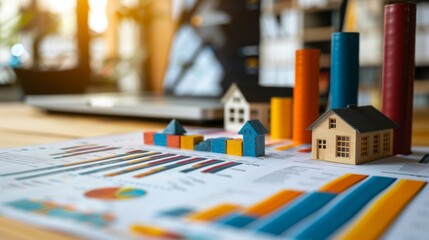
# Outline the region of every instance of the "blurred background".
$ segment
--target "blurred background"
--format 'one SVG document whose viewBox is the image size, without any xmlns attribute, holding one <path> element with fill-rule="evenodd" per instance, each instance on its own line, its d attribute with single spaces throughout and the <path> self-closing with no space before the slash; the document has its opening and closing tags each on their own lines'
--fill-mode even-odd
<svg viewBox="0 0 429 240">
<path fill-rule="evenodd" d="M 329 87 L 330 43 L 331 33 L 337 29 L 339 18 L 339 0 L 155 0 L 0 0 L 0 101 L 23 101 L 25 94 L 46 94 L 69 93 L 165 91 L 181 95 L 205 95 L 220 96 L 232 82 L 249 82 L 266 86 L 293 86 L 294 76 L 294 53 L 296 49 L 309 47 L 322 49 L 320 89 L 322 93 Z M 349 0 L 344 26 L 346 31 L 360 31 L 360 89 L 359 104 L 371 104 L 379 108 L 381 96 L 381 82 L 383 18 L 383 5 L 394 1 Z M 417 0 L 416 73 L 414 104 L 416 108 L 429 107 L 429 17 L 429 3 Z M 179 82 L 178 78 L 184 71 L 186 76 Z M 199 82 L 199 88 L 191 87 Z"/>
</svg>

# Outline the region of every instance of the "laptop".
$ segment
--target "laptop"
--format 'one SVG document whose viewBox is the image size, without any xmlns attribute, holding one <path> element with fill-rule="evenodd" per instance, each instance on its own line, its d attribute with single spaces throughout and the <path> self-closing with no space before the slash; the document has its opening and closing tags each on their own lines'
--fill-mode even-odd
<svg viewBox="0 0 429 240">
<path fill-rule="evenodd" d="M 223 0 L 186 1 L 176 0 L 182 3 L 180 7 L 179 27 L 173 40 L 168 65 L 164 79 L 164 95 L 156 95 L 148 93 L 116 93 L 60 95 L 31 95 L 26 97 L 26 101 L 29 105 L 52 111 L 152 118 L 161 118 L 197 121 L 223 120 L 223 106 L 220 99 L 232 82 L 251 84 L 258 84 L 258 72 L 254 65 L 246 64 L 258 57 L 260 2 L 241 0 L 237 1 Z M 196 16 L 204 21 L 195 21 Z M 251 27 L 242 27 L 246 23 Z"/>
</svg>

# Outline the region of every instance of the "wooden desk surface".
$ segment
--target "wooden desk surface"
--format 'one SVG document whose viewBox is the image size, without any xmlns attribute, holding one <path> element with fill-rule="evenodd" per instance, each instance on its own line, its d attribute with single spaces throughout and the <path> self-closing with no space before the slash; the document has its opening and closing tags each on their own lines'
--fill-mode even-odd
<svg viewBox="0 0 429 240">
<path fill-rule="evenodd" d="M 0 105 L 0 147 L 15 147 L 27 145 L 48 143 L 84 137 L 88 137 L 127 132 L 160 129 L 166 125 L 166 122 L 153 122 L 145 120 L 133 119 L 125 119 L 114 117 L 108 117 L 90 116 L 66 114 L 52 114 L 18 103 L 4 103 Z M 76 239 L 72 236 L 31 226 L 2 217 L 0 217 L 0 239 L 15 239 L 19 240 L 34 239 Z M 419 110 L 414 112 L 413 131 L 413 145 L 418 146 L 429 146 L 429 110 Z"/>
</svg>

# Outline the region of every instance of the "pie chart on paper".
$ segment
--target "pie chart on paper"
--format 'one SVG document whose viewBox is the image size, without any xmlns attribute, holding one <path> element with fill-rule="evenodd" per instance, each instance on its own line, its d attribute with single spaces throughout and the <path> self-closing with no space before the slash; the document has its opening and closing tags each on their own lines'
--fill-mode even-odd
<svg viewBox="0 0 429 240">
<path fill-rule="evenodd" d="M 95 189 L 85 192 L 86 193 L 84 195 L 88 198 L 103 200 L 125 200 L 138 198 L 143 196 L 146 195 L 146 191 L 140 189 L 128 187 L 109 187 L 107 188 L 101 188 Z"/>
</svg>

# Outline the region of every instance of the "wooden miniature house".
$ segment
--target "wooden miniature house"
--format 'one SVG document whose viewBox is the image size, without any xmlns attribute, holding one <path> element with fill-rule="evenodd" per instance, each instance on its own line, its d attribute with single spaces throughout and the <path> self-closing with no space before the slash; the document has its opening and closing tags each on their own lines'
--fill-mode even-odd
<svg viewBox="0 0 429 240">
<path fill-rule="evenodd" d="M 306 130 L 312 130 L 312 159 L 322 160 L 350 164 L 358 164 L 390 156 L 393 154 L 392 148 L 393 130 L 397 125 L 387 117 L 371 106 L 367 106 L 357 107 L 354 105 L 346 108 L 334 109 L 330 110 L 324 114 L 310 126 Z"/>
<path fill-rule="evenodd" d="M 258 119 L 269 131 L 270 127 L 270 101 L 271 97 L 288 97 L 292 96 L 292 88 L 267 87 L 253 86 L 239 85 L 235 83 L 230 86 L 230 87 L 222 99 L 224 106 L 224 130 L 238 132 L 246 121 Z"/>
</svg>

